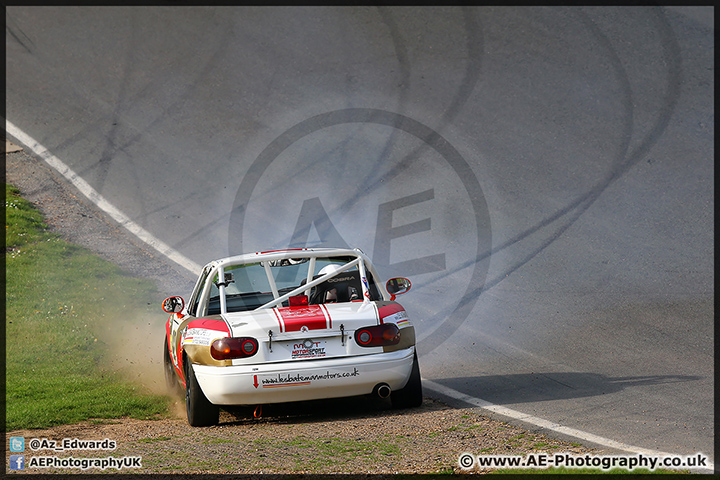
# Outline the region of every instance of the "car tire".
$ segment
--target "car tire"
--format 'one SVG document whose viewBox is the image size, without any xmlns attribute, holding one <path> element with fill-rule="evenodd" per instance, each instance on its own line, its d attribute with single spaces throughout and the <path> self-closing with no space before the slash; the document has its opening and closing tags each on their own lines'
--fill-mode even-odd
<svg viewBox="0 0 720 480">
<path fill-rule="evenodd" d="M 192 426 L 196 427 L 211 426 L 217 424 L 219 420 L 219 407 L 211 403 L 203 393 L 198 383 L 191 364 L 189 360 L 185 356 L 186 374 L 186 408 L 188 423 Z"/>
<path fill-rule="evenodd" d="M 422 403 L 422 385 L 419 367 L 419 363 L 417 358 L 417 354 L 415 351 L 413 358 L 413 363 L 410 377 L 405 387 L 391 393 L 391 401 L 393 408 L 398 409 L 419 407 Z"/>
</svg>

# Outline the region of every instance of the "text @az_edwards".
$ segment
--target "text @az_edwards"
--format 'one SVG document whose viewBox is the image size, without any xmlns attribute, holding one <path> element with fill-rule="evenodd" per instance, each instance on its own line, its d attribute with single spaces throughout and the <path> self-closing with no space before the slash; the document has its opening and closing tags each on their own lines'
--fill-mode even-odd
<svg viewBox="0 0 720 480">
<path fill-rule="evenodd" d="M 111 439 L 97 440 L 82 440 L 75 438 L 65 438 L 60 441 L 43 438 L 34 438 L 28 441 L 29 448 L 34 451 L 43 450 L 65 451 L 80 450 L 103 450 L 108 451 L 115 450 L 117 446 L 117 442 Z"/>
</svg>

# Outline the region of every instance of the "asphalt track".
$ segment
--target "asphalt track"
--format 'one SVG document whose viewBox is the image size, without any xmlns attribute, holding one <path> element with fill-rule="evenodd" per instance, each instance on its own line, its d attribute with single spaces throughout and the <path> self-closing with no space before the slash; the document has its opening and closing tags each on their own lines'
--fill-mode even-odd
<svg viewBox="0 0 720 480">
<path fill-rule="evenodd" d="M 422 375 L 441 386 L 543 419 L 647 449 L 682 454 L 713 453 L 714 215 L 714 28 L 712 7 L 470 7 L 380 8 L 370 7 L 7 7 L 6 14 L 7 119 L 50 151 L 129 220 L 194 265 L 239 252 L 302 246 L 360 246 L 386 274 L 411 277 L 414 288 L 402 299 L 418 327 Z"/>
</svg>

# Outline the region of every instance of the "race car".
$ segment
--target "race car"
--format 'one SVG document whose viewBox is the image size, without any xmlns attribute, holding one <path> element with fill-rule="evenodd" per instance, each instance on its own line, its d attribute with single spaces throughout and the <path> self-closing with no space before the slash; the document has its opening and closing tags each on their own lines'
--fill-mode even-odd
<svg viewBox="0 0 720 480">
<path fill-rule="evenodd" d="M 169 389 L 185 391 L 187 418 L 191 426 L 210 426 L 218 423 L 220 406 L 260 406 L 268 404 L 367 395 L 389 398 L 394 408 L 418 407 L 422 402 L 422 386 L 415 344 L 415 331 L 406 311 L 395 299 L 412 288 L 408 278 L 392 278 L 383 285 L 369 258 L 360 249 L 305 248 L 250 253 L 212 261 L 203 268 L 187 303 L 179 296 L 168 297 L 163 303 L 163 310 L 169 314 L 164 343 L 165 378 Z"/>
</svg>

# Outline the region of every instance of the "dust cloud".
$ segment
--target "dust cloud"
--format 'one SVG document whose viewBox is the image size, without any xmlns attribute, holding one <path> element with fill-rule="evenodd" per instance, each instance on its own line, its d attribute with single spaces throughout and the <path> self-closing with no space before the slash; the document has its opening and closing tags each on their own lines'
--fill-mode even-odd
<svg viewBox="0 0 720 480">
<path fill-rule="evenodd" d="M 105 348 L 104 363 L 101 367 L 120 374 L 126 379 L 141 387 L 149 393 L 160 395 L 169 395 L 165 382 L 163 367 L 163 343 L 165 336 L 165 326 L 166 315 L 157 303 L 158 315 L 147 311 L 128 317 L 126 313 L 114 315 L 105 315 L 98 324 L 98 342 L 102 342 Z"/>
</svg>

